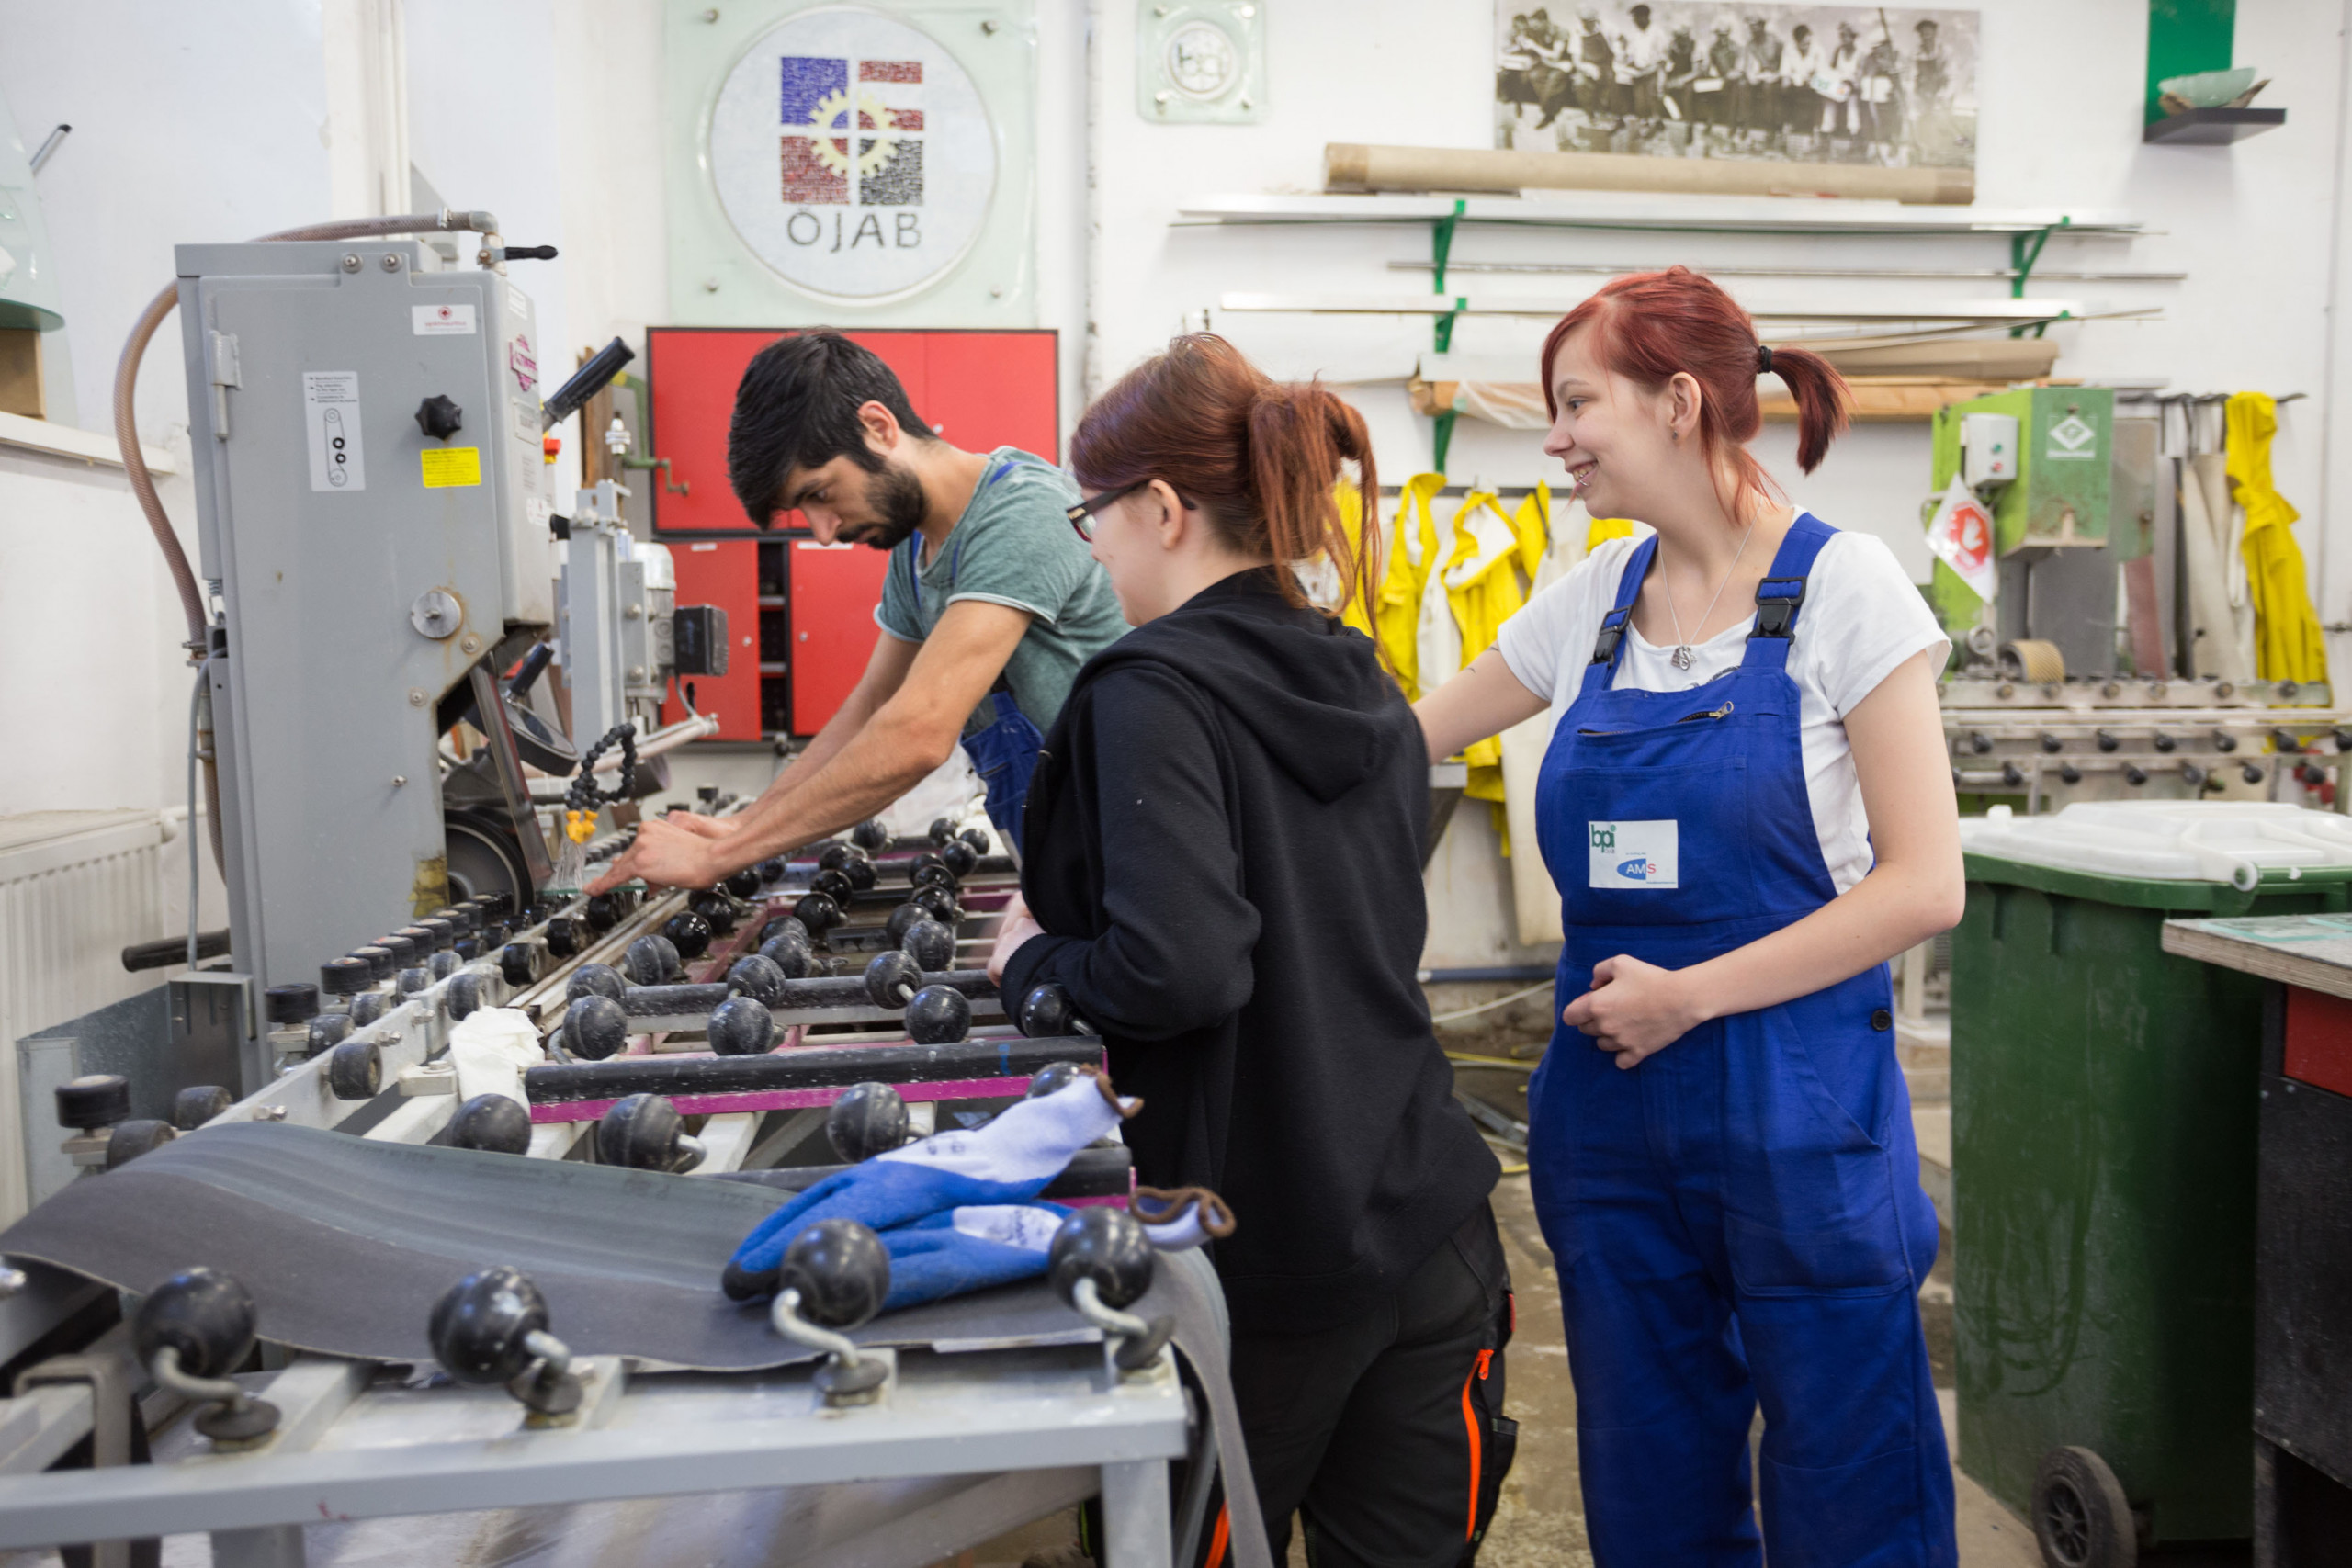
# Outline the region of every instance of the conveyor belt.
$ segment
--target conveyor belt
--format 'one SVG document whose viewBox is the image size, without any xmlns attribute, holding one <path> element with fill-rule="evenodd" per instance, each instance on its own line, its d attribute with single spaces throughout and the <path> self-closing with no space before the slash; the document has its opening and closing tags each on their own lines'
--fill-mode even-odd
<svg viewBox="0 0 2352 1568">
<path fill-rule="evenodd" d="M 1057 1061 L 1095 1066 L 1102 1061 L 1101 1039 L 1091 1036 L 1036 1038 L 1004 1036 L 937 1044 L 915 1043 L 807 1047 L 752 1055 L 639 1055 L 530 1066 L 523 1075 L 534 1122 L 595 1120 L 622 1097 L 643 1092 L 668 1096 L 681 1115 L 798 1108 L 830 1104 L 856 1082 L 889 1082 L 906 1101 L 1018 1097 L 1034 1073 Z"/>
<path fill-rule="evenodd" d="M 54 1265 L 131 1292 L 148 1292 L 171 1273 L 203 1265 L 229 1272 L 254 1294 L 261 1337 L 299 1348 L 369 1359 L 430 1361 L 427 1319 L 437 1298 L 467 1272 L 503 1263 L 531 1276 L 548 1301 L 552 1331 L 580 1355 L 626 1355 L 706 1371 L 745 1371 L 814 1359 L 772 1332 L 764 1306 L 732 1303 L 718 1289 L 721 1269 L 741 1238 L 789 1194 L 753 1185 L 439 1147 L 386 1143 L 284 1123 L 221 1124 L 179 1139 L 118 1170 L 77 1180 L 0 1235 L 0 1253 Z M 852 1336 L 862 1343 L 896 1346 L 1067 1337 L 1087 1325 L 1040 1280 L 889 1314 Z M 1167 1287 L 1165 1271 L 1140 1313 Z"/>
</svg>

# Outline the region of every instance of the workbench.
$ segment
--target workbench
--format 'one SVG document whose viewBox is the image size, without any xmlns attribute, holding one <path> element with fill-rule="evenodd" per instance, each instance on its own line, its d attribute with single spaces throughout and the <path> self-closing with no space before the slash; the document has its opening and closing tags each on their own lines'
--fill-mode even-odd
<svg viewBox="0 0 2352 1568">
<path fill-rule="evenodd" d="M 2162 929 L 2165 952 L 2257 976 L 2266 981 L 2259 1081 L 2256 1284 L 2256 1568 L 2301 1568 L 2341 1561 L 2342 1543 L 2352 1537 L 2352 1323 L 2343 1305 L 2352 1295 L 2352 915 L 2307 914 L 2168 920 Z"/>
</svg>

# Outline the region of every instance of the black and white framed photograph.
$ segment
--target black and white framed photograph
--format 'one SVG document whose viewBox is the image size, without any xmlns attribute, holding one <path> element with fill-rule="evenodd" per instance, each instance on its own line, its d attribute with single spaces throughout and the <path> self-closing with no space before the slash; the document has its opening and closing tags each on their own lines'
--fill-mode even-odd
<svg viewBox="0 0 2352 1568">
<path fill-rule="evenodd" d="M 1712 0 L 1599 0 L 1573 6 L 1497 0 L 1496 143 L 1497 148 L 1917 167 L 1973 167 L 1979 14 L 1973 10 L 1715 3 Z"/>
</svg>

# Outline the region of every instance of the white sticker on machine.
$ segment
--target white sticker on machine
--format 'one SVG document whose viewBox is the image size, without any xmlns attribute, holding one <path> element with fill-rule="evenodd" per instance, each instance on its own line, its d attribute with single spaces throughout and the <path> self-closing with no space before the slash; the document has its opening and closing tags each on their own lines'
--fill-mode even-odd
<svg viewBox="0 0 2352 1568">
<path fill-rule="evenodd" d="M 473 335 L 478 332 L 476 307 L 472 304 L 446 303 L 412 306 L 413 332 L 413 335 Z"/>
<path fill-rule="evenodd" d="M 364 491 L 366 485 L 357 372 L 354 371 L 303 372 L 304 408 L 311 491 L 329 493 Z"/>
<path fill-rule="evenodd" d="M 1628 821 L 1593 821 L 1589 823 L 1589 887 L 1616 889 L 1673 889 L 1679 886 L 1679 823 L 1674 818 Z"/>
</svg>

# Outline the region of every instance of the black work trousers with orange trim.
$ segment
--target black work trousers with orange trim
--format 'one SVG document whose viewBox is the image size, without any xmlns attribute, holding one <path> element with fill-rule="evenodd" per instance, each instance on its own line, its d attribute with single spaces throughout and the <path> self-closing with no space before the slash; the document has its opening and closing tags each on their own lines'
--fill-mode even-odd
<svg viewBox="0 0 2352 1568">
<path fill-rule="evenodd" d="M 1311 1568 L 1464 1568 L 1473 1561 L 1511 1458 L 1517 1427 L 1503 1416 L 1504 1352 L 1512 1314 L 1507 1267 L 1490 1207 L 1485 1203 L 1393 1294 L 1340 1325 L 1307 1335 L 1236 1337 L 1230 1371 L 1275 1563 L 1285 1561 L 1295 1512 L 1301 1516 Z M 1216 1565 L 1227 1525 L 1220 1510 L 1206 1556 Z"/>
</svg>

